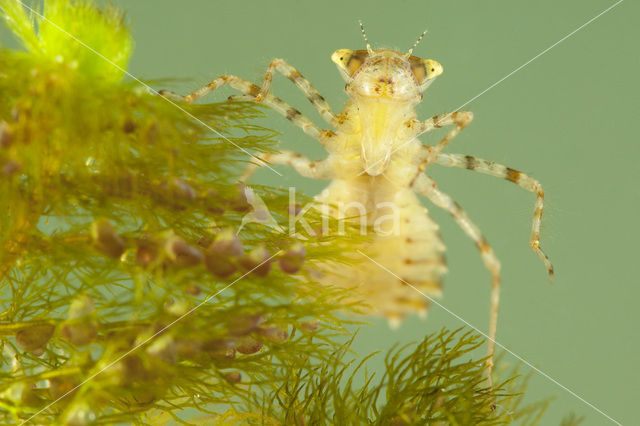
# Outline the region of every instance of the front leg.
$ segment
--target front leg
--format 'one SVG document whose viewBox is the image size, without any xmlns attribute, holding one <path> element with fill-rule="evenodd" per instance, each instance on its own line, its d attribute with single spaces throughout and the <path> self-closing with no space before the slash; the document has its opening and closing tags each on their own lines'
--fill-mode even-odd
<svg viewBox="0 0 640 426">
<path fill-rule="evenodd" d="M 265 74 L 261 90 L 254 100 L 261 103 L 266 97 L 269 92 L 273 77 L 273 75 L 276 70 L 282 74 L 291 81 L 304 93 L 306 97 L 313 105 L 324 120 L 328 123 L 335 127 L 337 124 L 337 120 L 328 103 L 315 87 L 298 71 L 292 66 L 282 59 L 273 59 L 270 63 Z"/>
<path fill-rule="evenodd" d="M 537 180 L 526 174 L 501 164 L 474 157 L 469 155 L 457 154 L 438 153 L 435 162 L 443 166 L 463 168 L 485 174 L 501 178 L 513 183 L 526 190 L 536 194 L 530 239 L 530 246 L 543 262 L 548 273 L 551 281 L 553 281 L 554 273 L 554 268 L 548 257 L 544 252 L 540 246 L 540 233 L 544 201 L 544 192 L 541 185 Z M 425 146 L 425 149 L 430 151 L 433 149 Z"/>
<path fill-rule="evenodd" d="M 298 153 L 286 150 L 275 154 L 267 154 L 265 153 L 258 155 L 259 160 L 267 163 L 276 164 L 282 164 L 289 165 L 301 175 L 309 178 L 318 179 L 331 179 L 331 164 L 328 158 L 320 161 L 312 161 Z M 251 163 L 247 168 L 239 181 L 245 183 L 249 179 L 256 169 L 265 165 L 265 163 L 261 164 Z"/>
<path fill-rule="evenodd" d="M 170 91 L 163 90 L 159 91 L 160 95 L 170 99 L 182 102 L 193 103 L 212 92 L 223 85 L 228 85 L 244 94 L 240 99 L 254 101 L 257 96 L 261 93 L 261 89 L 256 85 L 241 78 L 230 75 L 219 77 L 206 85 L 185 96 L 180 95 Z M 301 129 L 308 135 L 319 141 L 323 146 L 328 143 L 335 134 L 331 131 L 327 130 L 323 130 L 314 125 L 310 120 L 299 111 L 284 101 L 275 96 L 270 94 L 266 94 L 262 102 L 275 110 Z"/>
<path fill-rule="evenodd" d="M 473 119 L 473 113 L 469 111 L 458 111 L 450 113 L 436 115 L 422 122 L 415 120 L 408 124 L 416 130 L 416 136 L 447 125 L 455 125 L 439 142 L 419 166 L 420 173 L 424 171 L 429 164 L 434 161 L 438 153 L 442 151 L 460 131 L 470 124 Z"/>
</svg>

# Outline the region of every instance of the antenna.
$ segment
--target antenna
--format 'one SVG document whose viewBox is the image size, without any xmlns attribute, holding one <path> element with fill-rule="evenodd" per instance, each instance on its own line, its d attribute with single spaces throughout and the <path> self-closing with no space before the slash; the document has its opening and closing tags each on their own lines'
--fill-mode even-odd
<svg viewBox="0 0 640 426">
<path fill-rule="evenodd" d="M 366 43 L 366 46 L 368 53 L 372 53 L 373 51 L 370 45 L 365 31 L 364 26 L 361 20 L 358 20 L 359 23 L 362 35 Z"/>
<path fill-rule="evenodd" d="M 425 29 L 423 33 L 421 34 L 413 45 L 409 50 L 406 55 L 407 57 L 411 56 L 411 55 L 413 51 L 417 46 L 426 34 L 428 30 Z"/>
</svg>

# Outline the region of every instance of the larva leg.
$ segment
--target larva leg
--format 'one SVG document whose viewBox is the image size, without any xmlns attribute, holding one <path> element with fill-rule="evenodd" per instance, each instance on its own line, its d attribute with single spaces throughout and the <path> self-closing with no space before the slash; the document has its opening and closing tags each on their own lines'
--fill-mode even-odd
<svg viewBox="0 0 640 426">
<path fill-rule="evenodd" d="M 305 95 L 325 121 L 335 127 L 337 124 L 337 120 L 328 103 L 313 85 L 299 72 L 292 66 L 282 59 L 273 59 L 270 63 L 267 69 L 260 92 L 255 99 L 256 102 L 262 102 L 266 97 L 269 92 L 273 77 L 273 75 L 276 70 L 282 74 L 296 85 Z"/>
<path fill-rule="evenodd" d="M 468 236 L 474 241 L 480 252 L 482 259 L 492 278 L 492 285 L 490 303 L 490 312 L 488 336 L 488 347 L 487 376 L 490 387 L 492 383 L 492 374 L 495 346 L 495 341 L 499 307 L 500 285 L 500 263 L 493 251 L 478 228 L 459 204 L 446 194 L 438 190 L 434 181 L 423 173 L 415 182 L 413 186 L 414 191 L 427 197 L 436 205 L 442 208 L 451 214 L 453 218 Z"/>
<path fill-rule="evenodd" d="M 420 172 L 424 171 L 429 164 L 434 161 L 438 153 L 442 151 L 460 131 L 470 124 L 473 119 L 473 113 L 469 111 L 457 111 L 450 113 L 436 115 L 422 122 L 414 122 L 413 124 L 418 135 L 425 133 L 434 129 L 449 125 L 455 125 L 439 142 L 419 166 Z"/>
<path fill-rule="evenodd" d="M 256 85 L 238 77 L 229 75 L 230 76 L 222 76 L 216 79 L 188 95 L 184 96 L 165 90 L 159 91 L 160 95 L 176 101 L 192 103 L 205 96 L 220 87 L 227 84 L 246 95 L 240 99 L 249 100 L 255 100 L 261 89 Z M 270 94 L 266 94 L 262 102 L 268 105 L 299 127 L 308 135 L 319 141 L 324 145 L 335 134 L 330 131 L 322 130 L 316 126 L 306 117 L 299 111 L 280 99 Z"/>
<path fill-rule="evenodd" d="M 436 163 L 445 166 L 463 168 L 474 171 L 505 179 L 517 185 L 526 190 L 536 194 L 530 239 L 530 246 L 543 262 L 551 280 L 553 281 L 554 273 L 554 268 L 548 257 L 544 252 L 540 246 L 540 233 L 543 210 L 544 198 L 544 192 L 541 185 L 537 180 L 526 174 L 506 166 L 493 162 L 467 155 L 459 154 L 451 154 L 439 153 L 435 160 Z"/>
<path fill-rule="evenodd" d="M 303 176 L 315 179 L 329 179 L 331 176 L 330 164 L 328 159 L 317 161 L 312 161 L 297 153 L 292 151 L 282 151 L 276 154 L 262 154 L 257 157 L 262 161 L 273 164 L 287 164 Z M 246 182 L 260 165 L 260 164 L 253 163 L 248 166 L 239 182 Z"/>
</svg>

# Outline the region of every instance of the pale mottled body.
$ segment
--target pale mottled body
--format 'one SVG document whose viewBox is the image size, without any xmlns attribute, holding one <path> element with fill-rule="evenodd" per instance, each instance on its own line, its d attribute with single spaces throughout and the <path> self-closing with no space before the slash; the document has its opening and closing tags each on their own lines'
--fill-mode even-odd
<svg viewBox="0 0 640 426">
<path fill-rule="evenodd" d="M 392 136 L 394 153 L 390 159 L 385 173 L 375 176 L 363 173 L 361 155 L 362 125 L 356 106 L 350 102 L 342 116 L 352 117 L 343 124 L 337 124 L 335 135 L 326 146 L 329 155 L 322 165 L 333 180 L 315 199 L 322 205 L 335 205 L 345 207 L 339 212 L 334 208 L 330 213 L 335 217 L 347 218 L 356 223 L 363 223 L 368 226 L 367 234 L 379 232 L 370 242 L 361 247 L 362 251 L 389 269 L 394 275 L 388 273 L 374 263 L 365 260 L 357 253 L 352 254 L 357 261 L 357 267 L 340 264 L 328 265 L 320 281 L 330 285 L 340 285 L 354 288 L 354 299 L 363 300 L 375 313 L 383 315 L 395 324 L 411 311 L 425 315 L 429 300 L 406 283 L 408 283 L 430 296 L 440 296 L 442 277 L 446 269 L 443 252 L 445 248 L 438 232 L 438 226 L 430 217 L 410 185 L 424 156 L 422 145 L 415 137 L 415 131 L 407 127 L 405 123 L 416 118 L 412 108 L 401 110 Z M 376 223 L 380 224 L 379 229 L 373 229 Z"/>
<path fill-rule="evenodd" d="M 372 311 L 396 322 L 410 312 L 425 313 L 429 297 L 440 295 L 442 276 L 446 270 L 443 246 L 437 227 L 415 194 L 424 195 L 435 205 L 447 211 L 476 245 L 491 276 L 491 305 L 488 337 L 488 376 L 490 381 L 497 322 L 500 284 L 500 264 L 493 251 L 477 227 L 462 208 L 451 197 L 437 189 L 435 182 L 425 172 L 430 164 L 464 168 L 506 179 L 536 194 L 530 245 L 544 263 L 550 276 L 554 274 L 551 264 L 539 245 L 539 240 L 544 194 L 539 183 L 529 176 L 503 165 L 461 154 L 446 154 L 442 151 L 456 135 L 472 121 L 473 115 L 465 110 L 439 115 L 419 121 L 413 107 L 422 100 L 423 92 L 443 70 L 436 61 L 411 56 L 412 49 L 406 54 L 387 49 L 373 50 L 367 45 L 367 50 L 338 50 L 332 56 L 347 84 L 345 90 L 350 98 L 344 111 L 336 116 L 326 101 L 301 74 L 282 59 L 275 59 L 270 63 L 261 88 L 236 76 L 222 76 L 185 97 L 168 92 L 162 95 L 181 101 L 193 102 L 226 83 L 243 93 L 239 98 L 267 104 L 321 143 L 328 153 L 328 158 L 318 161 L 311 161 L 292 151 L 260 156 L 262 160 L 275 164 L 287 164 L 304 176 L 317 179 L 330 179 L 332 183 L 315 198 L 319 205 L 343 205 L 344 209 L 329 211 L 333 215 L 356 221 L 364 215 L 370 230 L 376 233 L 374 239 L 360 250 L 371 262 L 363 261 L 353 268 L 343 265 L 327 265 L 320 279 L 324 283 L 354 288 L 354 298 L 364 299 Z M 281 73 L 299 87 L 333 130 L 320 129 L 296 109 L 269 92 L 275 70 Z M 423 146 L 417 136 L 440 127 L 453 125 L 436 146 Z M 396 212 L 395 226 L 391 230 L 372 226 L 377 219 L 389 214 L 391 210 Z M 244 182 L 260 164 L 254 164 L 243 177 Z"/>
</svg>

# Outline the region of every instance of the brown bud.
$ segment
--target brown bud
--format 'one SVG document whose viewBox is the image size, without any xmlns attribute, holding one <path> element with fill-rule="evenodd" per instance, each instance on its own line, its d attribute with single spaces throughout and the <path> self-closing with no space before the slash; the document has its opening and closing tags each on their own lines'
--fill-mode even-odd
<svg viewBox="0 0 640 426">
<path fill-rule="evenodd" d="M 116 365 L 120 368 L 120 384 L 125 386 L 133 383 L 150 381 L 156 378 L 156 373 L 146 367 L 141 357 L 135 354 L 131 354 L 121 359 Z"/>
<path fill-rule="evenodd" d="M 300 328 L 301 328 L 308 331 L 313 331 L 317 330 L 319 326 L 319 322 L 317 321 L 307 321 L 309 322 L 304 322 L 300 323 Z"/>
<path fill-rule="evenodd" d="M 2 167 L 2 173 L 5 175 L 10 177 L 19 171 L 22 167 L 22 166 L 19 162 L 12 160 L 8 160 Z"/>
<path fill-rule="evenodd" d="M 206 248 L 207 248 L 212 244 L 212 240 L 205 236 L 201 236 L 196 243 L 199 247 Z"/>
<path fill-rule="evenodd" d="M 165 308 L 167 312 L 177 317 L 185 315 L 189 312 L 192 307 L 191 303 L 189 301 L 185 300 L 176 301 L 172 300 L 168 300 L 165 304 Z"/>
<path fill-rule="evenodd" d="M 240 257 L 243 253 L 243 249 L 241 241 L 238 238 L 235 231 L 231 228 L 224 229 L 215 238 L 213 242 L 208 248 L 208 252 L 214 254 L 231 257 Z"/>
<path fill-rule="evenodd" d="M 279 257 L 279 265 L 282 271 L 290 274 L 297 273 L 301 268 L 304 262 L 306 251 L 304 246 L 301 242 L 296 242 L 283 254 Z"/>
<path fill-rule="evenodd" d="M 207 269 L 220 278 L 225 278 L 235 273 L 237 269 L 230 259 L 213 254 L 207 253 L 205 255 L 205 264 Z"/>
<path fill-rule="evenodd" d="M 276 326 L 270 326 L 266 327 L 260 327 L 257 332 L 262 336 L 271 341 L 275 343 L 281 343 L 285 341 L 288 337 L 288 333 L 287 331 Z"/>
<path fill-rule="evenodd" d="M 75 346 L 83 346 L 92 342 L 97 334 L 97 327 L 94 322 L 87 320 L 88 321 L 64 323 L 61 328 L 60 333 L 61 337 L 70 343 Z"/>
<path fill-rule="evenodd" d="M 192 200 L 196 198 L 196 192 L 188 183 L 181 179 L 177 178 L 172 178 L 169 186 L 171 194 L 174 198 Z"/>
<path fill-rule="evenodd" d="M 34 325 L 23 328 L 16 333 L 16 342 L 21 349 L 28 352 L 36 351 L 45 347 L 53 335 L 55 328 L 52 324 L 40 324 L 38 325 Z"/>
<path fill-rule="evenodd" d="M 7 123 L 3 121 L 3 122 L 0 123 L 0 147 L 2 148 L 6 148 L 10 146 L 13 140 L 13 133 Z"/>
<path fill-rule="evenodd" d="M 136 128 L 136 124 L 132 119 L 128 118 L 124 121 L 122 128 L 123 133 L 132 133 L 134 132 Z"/>
<path fill-rule="evenodd" d="M 194 266 L 200 264 L 203 260 L 204 257 L 201 251 L 185 242 L 181 237 L 170 237 L 165 244 L 165 251 L 168 257 L 177 264 L 183 266 Z"/>
<path fill-rule="evenodd" d="M 137 242 L 138 246 L 136 252 L 135 259 L 137 263 L 143 266 L 147 266 L 151 264 L 157 257 L 158 248 L 156 243 L 147 238 L 144 237 Z"/>
<path fill-rule="evenodd" d="M 88 295 L 84 294 L 80 295 L 73 300 L 69 308 L 69 311 L 67 315 L 67 319 L 76 319 L 84 317 L 93 313 L 95 308 L 94 306 L 93 299 Z"/>
<path fill-rule="evenodd" d="M 66 321 L 62 326 L 60 330 L 61 337 L 73 345 L 78 346 L 83 346 L 92 342 L 95 338 L 97 334 L 97 324 L 93 317 L 94 309 L 93 299 L 87 295 L 80 295 L 74 299 L 70 306 Z"/>
<path fill-rule="evenodd" d="M 234 340 L 218 338 L 213 338 L 215 339 L 210 339 L 206 341 L 202 344 L 202 350 L 209 352 L 215 352 L 224 351 L 234 346 Z"/>
<path fill-rule="evenodd" d="M 125 252 L 125 242 L 115 231 L 109 222 L 101 219 L 92 223 L 91 229 L 91 233 L 95 246 L 103 253 L 114 258 L 118 258 Z"/>
<path fill-rule="evenodd" d="M 177 360 L 177 347 L 172 336 L 168 335 L 164 335 L 154 340 L 147 348 L 146 352 L 150 355 L 170 364 L 174 364 Z"/>
<path fill-rule="evenodd" d="M 210 354 L 213 358 L 220 359 L 235 359 L 235 350 L 234 346 L 235 342 L 234 340 L 226 339 L 218 339 L 211 339 L 203 343 L 202 349 Z"/>
<path fill-rule="evenodd" d="M 135 393 L 131 395 L 132 400 L 135 401 L 135 405 L 142 406 L 146 406 L 150 404 L 156 400 L 156 397 L 151 389 L 136 389 Z M 153 389 L 157 392 L 159 390 Z"/>
<path fill-rule="evenodd" d="M 193 357 L 200 352 L 203 346 L 202 342 L 192 339 L 180 339 L 180 338 L 176 340 L 176 349 L 178 357 L 185 357 L 189 358 Z"/>
<path fill-rule="evenodd" d="M 258 314 L 249 315 L 243 315 L 233 316 L 228 320 L 227 325 L 228 331 L 230 335 L 235 336 L 243 336 L 248 334 L 256 330 L 260 324 L 265 321 L 264 317 Z"/>
<path fill-rule="evenodd" d="M 157 140 L 158 136 L 158 128 L 157 123 L 153 122 L 147 126 L 144 133 L 144 137 L 146 141 L 152 144 Z"/>
<path fill-rule="evenodd" d="M 242 244 L 232 229 L 227 229 L 220 232 L 216 237 L 205 253 L 205 263 L 208 269 L 221 279 L 229 276 L 234 273 L 237 269 L 232 259 L 243 255 L 243 251 Z"/>
<path fill-rule="evenodd" d="M 52 399 L 57 399 L 71 392 L 75 392 L 74 388 L 79 384 L 67 376 L 62 376 L 60 377 L 53 377 L 49 379 L 49 391 Z"/>
<path fill-rule="evenodd" d="M 239 339 L 235 347 L 237 351 L 243 354 L 252 354 L 256 353 L 262 349 L 263 345 L 262 343 L 249 336 L 244 336 Z"/>
<path fill-rule="evenodd" d="M 264 277 L 268 274 L 271 268 L 270 253 L 266 248 L 260 246 L 250 251 L 250 252 L 240 259 L 240 263 L 245 269 L 258 276 Z"/>
<path fill-rule="evenodd" d="M 200 286 L 193 284 L 192 285 L 188 285 L 184 290 L 186 294 L 188 294 L 192 296 L 197 296 L 201 294 L 201 290 Z"/>
<path fill-rule="evenodd" d="M 241 382 L 242 376 L 240 372 L 234 371 L 232 372 L 228 372 L 223 375 L 228 382 L 232 384 L 236 384 Z"/>
<path fill-rule="evenodd" d="M 231 207 L 234 211 L 241 212 L 247 211 L 251 209 L 251 206 L 249 198 L 251 193 L 249 189 L 243 184 L 238 184 L 235 186 L 236 190 L 236 197 L 230 201 Z"/>
<path fill-rule="evenodd" d="M 208 210 L 212 213 L 216 214 L 220 214 L 224 213 L 224 209 L 221 206 L 221 199 L 217 191 L 213 189 L 209 189 L 206 194 L 205 203 Z"/>
</svg>

